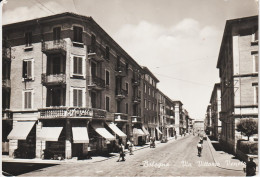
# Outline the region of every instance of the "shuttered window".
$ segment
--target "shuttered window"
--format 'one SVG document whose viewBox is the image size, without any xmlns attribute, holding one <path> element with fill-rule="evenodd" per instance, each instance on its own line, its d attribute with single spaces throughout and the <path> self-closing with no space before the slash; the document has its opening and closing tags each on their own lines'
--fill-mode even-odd
<svg viewBox="0 0 260 177">
<path fill-rule="evenodd" d="M 25 42 L 26 46 L 31 46 L 32 44 L 32 32 L 26 32 L 25 35 Z"/>
<path fill-rule="evenodd" d="M 82 107 L 83 105 L 83 90 L 79 89 L 73 89 L 73 106 L 76 107 Z"/>
<path fill-rule="evenodd" d="M 56 43 L 57 42 L 61 39 L 60 33 L 61 35 L 61 27 L 57 27 L 53 29 L 53 39 Z"/>
<path fill-rule="evenodd" d="M 105 54 L 106 58 L 105 59 L 109 60 L 110 58 L 110 49 L 107 45 L 106 48 L 106 56 Z"/>
<path fill-rule="evenodd" d="M 74 35 L 74 42 L 77 42 L 82 43 L 82 35 L 83 29 L 80 27 L 73 26 L 75 27 L 73 27 Z"/>
<path fill-rule="evenodd" d="M 24 94 L 24 109 L 31 109 L 32 107 L 32 91 L 25 91 Z"/>
<path fill-rule="evenodd" d="M 83 67 L 82 63 L 83 65 L 82 60 L 84 60 L 80 57 L 74 57 L 73 60 L 73 74 L 82 75 L 83 74 L 82 71 L 82 65 Z"/>
<path fill-rule="evenodd" d="M 106 85 L 108 86 L 110 82 L 110 79 L 109 81 L 110 77 L 109 71 L 106 71 Z"/>
<path fill-rule="evenodd" d="M 23 63 L 23 70 L 22 77 L 24 78 L 28 78 L 26 79 L 32 78 L 32 60 L 24 60 Z"/>
<path fill-rule="evenodd" d="M 106 107 L 106 111 L 110 111 L 109 110 L 110 105 L 109 107 L 110 101 L 109 97 L 106 97 L 106 104 L 105 102 Z"/>
<path fill-rule="evenodd" d="M 259 68 L 258 67 L 258 61 L 259 63 L 258 55 L 254 55 L 254 72 L 258 72 Z"/>
</svg>

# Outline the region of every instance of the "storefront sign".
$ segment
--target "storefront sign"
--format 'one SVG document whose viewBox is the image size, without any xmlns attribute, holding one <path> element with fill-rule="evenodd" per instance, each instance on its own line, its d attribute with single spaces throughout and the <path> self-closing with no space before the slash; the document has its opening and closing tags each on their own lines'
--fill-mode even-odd
<svg viewBox="0 0 260 177">
<path fill-rule="evenodd" d="M 92 109 L 84 108 L 71 108 L 67 110 L 67 116 L 70 117 L 92 117 L 93 115 L 93 111 Z"/>
</svg>

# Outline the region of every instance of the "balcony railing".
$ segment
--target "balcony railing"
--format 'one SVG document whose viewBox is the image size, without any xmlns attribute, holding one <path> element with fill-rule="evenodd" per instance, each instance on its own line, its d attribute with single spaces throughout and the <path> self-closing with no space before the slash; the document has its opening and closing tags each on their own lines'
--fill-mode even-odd
<svg viewBox="0 0 260 177">
<path fill-rule="evenodd" d="M 42 44 L 42 52 L 48 55 L 48 54 L 52 54 L 61 53 L 64 55 L 66 54 L 66 46 L 67 44 L 65 40 L 58 40 L 56 41 L 43 41 Z"/>
<path fill-rule="evenodd" d="M 141 117 L 137 116 L 132 116 L 131 119 L 132 119 L 132 123 L 141 123 Z"/>
<path fill-rule="evenodd" d="M 127 95 L 127 91 L 123 89 L 117 89 L 116 92 L 116 98 L 121 99 L 125 98 Z"/>
<path fill-rule="evenodd" d="M 91 88 L 98 90 L 101 90 L 105 88 L 105 80 L 100 78 L 96 76 L 89 76 L 88 79 L 88 84 L 89 82 L 88 87 Z"/>
<path fill-rule="evenodd" d="M 11 60 L 11 48 L 9 47 L 10 48 L 4 47 L 2 47 L 2 55 L 3 59 Z"/>
<path fill-rule="evenodd" d="M 135 86 L 139 86 L 140 84 L 140 79 L 136 78 L 132 78 L 132 84 Z"/>
<path fill-rule="evenodd" d="M 102 49 L 103 48 L 96 45 L 88 45 L 87 48 L 88 55 L 88 59 L 92 59 L 98 62 L 103 62 L 105 58 L 105 51 Z"/>
<path fill-rule="evenodd" d="M 42 75 L 42 84 L 46 86 L 51 85 L 61 85 L 66 84 L 66 75 L 64 74 L 50 74 L 48 75 L 44 73 Z"/>
<path fill-rule="evenodd" d="M 133 96 L 133 101 L 135 104 L 139 104 L 141 101 L 141 97 L 139 96 Z"/>
<path fill-rule="evenodd" d="M 11 88 L 11 83 L 10 79 L 4 79 L 3 77 L 2 84 L 2 88 Z"/>
<path fill-rule="evenodd" d="M 126 69 L 122 63 L 121 65 L 117 66 L 115 70 L 115 72 L 116 76 L 125 77 L 126 75 Z"/>
<path fill-rule="evenodd" d="M 123 113 L 114 113 L 115 121 L 118 122 L 122 122 L 120 121 L 124 122 L 128 121 L 128 115 Z"/>
<path fill-rule="evenodd" d="M 99 118 L 97 119 L 103 118 L 101 119 L 106 118 L 106 111 L 104 110 L 93 108 L 89 108 L 71 107 L 46 107 L 48 108 L 43 108 L 39 109 L 39 118 L 44 119 L 64 118 Z"/>
</svg>

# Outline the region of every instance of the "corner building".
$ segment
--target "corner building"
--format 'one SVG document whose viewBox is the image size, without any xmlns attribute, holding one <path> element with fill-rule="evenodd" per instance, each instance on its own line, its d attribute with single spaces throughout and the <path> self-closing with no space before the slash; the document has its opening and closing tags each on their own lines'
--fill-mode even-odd
<svg viewBox="0 0 260 177">
<path fill-rule="evenodd" d="M 12 52 L 9 76 L 5 77 L 13 88 L 5 90 L 11 95 L 5 94 L 7 106 L 5 114 L 10 113 L 9 119 L 12 123 L 12 128 L 8 129 L 4 135 L 9 145 L 9 155 L 13 156 L 15 149 L 25 153 L 23 158 L 35 157 L 40 158 L 45 150 L 51 151 L 58 156 L 68 158 L 85 156 L 89 153 L 102 153 L 114 151 L 116 142 L 123 141 L 123 143 L 134 136 L 133 128 L 135 123 L 142 128 L 142 109 L 141 105 L 142 89 L 142 68 L 90 17 L 83 16 L 72 13 L 63 13 L 55 15 L 3 26 L 3 37 L 10 43 Z"/>
</svg>

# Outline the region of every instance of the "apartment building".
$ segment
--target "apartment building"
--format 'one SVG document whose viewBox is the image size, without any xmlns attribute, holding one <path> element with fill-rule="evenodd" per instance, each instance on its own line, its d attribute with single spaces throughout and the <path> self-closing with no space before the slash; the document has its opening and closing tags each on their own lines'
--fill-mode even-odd
<svg viewBox="0 0 260 177">
<path fill-rule="evenodd" d="M 183 108 L 182 110 L 183 103 L 181 101 L 177 100 L 173 100 L 174 109 L 175 127 L 176 135 L 181 135 L 183 132 Z"/>
<path fill-rule="evenodd" d="M 7 125 L 3 124 L 7 129 L 3 135 L 9 143 L 9 153 L 11 157 L 16 149 L 32 155 L 30 157 L 41 157 L 44 150 L 51 151 L 58 155 L 66 158 L 79 157 L 95 152 L 108 152 L 112 151 L 116 142 L 121 141 L 126 142 L 126 138 L 138 137 L 141 129 L 143 121 L 141 116 L 142 110 L 142 68 L 90 17 L 83 16 L 72 13 L 64 13 L 55 15 L 7 25 L 3 25 L 3 35 L 11 45 L 12 54 L 2 53 L 7 56 L 4 61 L 3 69 L 10 70 L 4 72 L 3 83 L 4 96 L 3 101 L 8 109 L 3 112 L 3 116 L 9 115 L 8 119 L 12 119 L 12 132 Z M 3 45 L 3 51 L 8 49 Z"/>
<path fill-rule="evenodd" d="M 220 84 L 218 83 L 217 82 L 214 86 L 211 96 L 210 100 L 211 108 L 211 114 L 212 126 L 211 124 L 212 130 L 212 136 L 216 139 L 218 139 L 221 134 L 221 121 L 219 119 L 219 112 L 221 112 L 221 93 Z"/>
<path fill-rule="evenodd" d="M 204 126 L 205 124 L 204 128 L 206 132 L 208 135 L 212 135 L 212 126 L 211 111 L 211 105 L 208 105 L 207 108 L 205 116 Z"/>
<path fill-rule="evenodd" d="M 248 17 L 230 20 L 227 19 L 218 58 L 217 67 L 219 70 L 221 93 L 221 106 L 220 119 L 222 124 L 221 141 L 224 147 L 225 147 L 232 152 L 236 153 L 236 148 L 237 140 L 243 138 L 241 134 L 236 131 L 236 125 L 242 118 L 258 118 L 258 42 L 258 16 L 251 16 L 253 17 Z"/>
<path fill-rule="evenodd" d="M 144 123 L 144 128 L 148 130 L 151 137 L 155 137 L 157 139 L 159 138 L 157 133 L 162 134 L 162 133 L 159 129 L 159 123 L 157 115 L 157 92 L 157 84 L 159 81 L 152 73 L 147 67 L 143 67 L 143 71 L 144 75 L 142 82 L 143 80 L 143 108 L 144 106 L 142 117 L 143 115 Z"/>
</svg>

